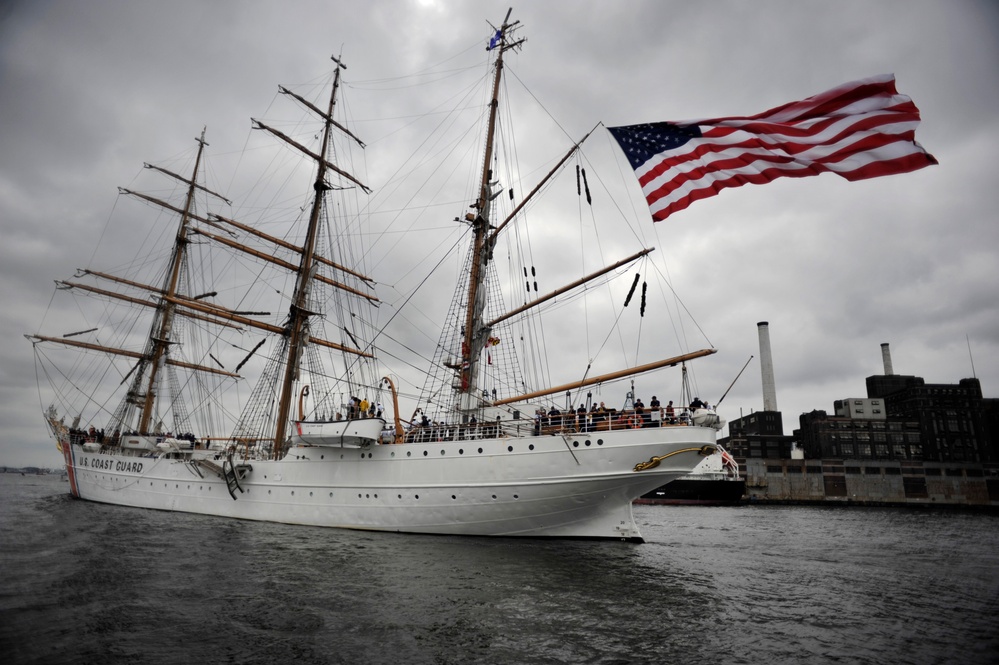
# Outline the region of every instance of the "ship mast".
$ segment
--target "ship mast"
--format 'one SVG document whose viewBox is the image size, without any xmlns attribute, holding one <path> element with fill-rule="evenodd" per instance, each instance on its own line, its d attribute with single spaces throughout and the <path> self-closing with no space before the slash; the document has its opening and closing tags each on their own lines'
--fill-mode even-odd
<svg viewBox="0 0 999 665">
<path fill-rule="evenodd" d="M 186 248 L 189 241 L 187 236 L 194 198 L 198 186 L 196 182 L 204 149 L 207 144 L 205 140 L 205 129 L 197 140 L 199 146 L 191 179 L 187 181 L 188 190 L 172 255 L 169 274 L 163 289 L 163 297 L 160 301 L 158 321 L 154 322 L 150 337 L 152 348 L 149 356 L 150 370 L 138 426 L 138 432 L 149 432 L 158 390 L 161 368 L 165 366 L 171 342 L 171 333 L 175 317 L 176 307 L 172 299 L 176 298 L 182 267 L 186 259 Z"/>
<path fill-rule="evenodd" d="M 524 40 L 508 41 L 509 33 L 520 21 L 509 23 L 511 8 L 490 43 L 490 48 L 498 49 L 493 82 L 483 163 L 478 198 L 473 205 L 475 212 L 472 222 L 473 240 L 472 255 L 462 348 L 461 389 L 460 410 L 467 411 L 477 407 L 476 388 L 477 384 L 479 357 L 490 330 L 483 324 L 486 296 L 484 285 L 487 264 L 491 259 L 496 236 L 490 234 L 490 203 L 493 196 L 490 185 L 496 125 L 499 102 L 499 91 L 503 68 L 503 58 L 506 50 L 520 45 Z"/>
<path fill-rule="evenodd" d="M 341 70 L 345 67 L 338 59 L 332 58 L 337 65 L 324 123 L 323 135 L 317 161 L 318 169 L 314 187 L 315 193 L 305 240 L 302 249 L 296 284 L 285 332 L 287 339 L 287 352 L 284 375 L 281 386 L 274 439 L 274 459 L 280 459 L 287 434 L 289 419 L 293 405 L 293 387 L 299 376 L 299 366 L 304 348 L 309 341 L 309 317 L 314 313 L 309 311 L 309 296 L 316 268 L 315 252 L 325 191 L 331 189 L 326 180 L 328 169 L 327 157 L 333 124 L 332 117 L 339 85 Z"/>
</svg>

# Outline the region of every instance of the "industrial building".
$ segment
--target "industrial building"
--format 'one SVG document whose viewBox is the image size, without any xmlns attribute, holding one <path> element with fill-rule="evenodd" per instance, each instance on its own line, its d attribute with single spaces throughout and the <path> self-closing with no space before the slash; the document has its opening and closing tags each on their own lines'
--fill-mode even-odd
<svg viewBox="0 0 999 665">
<path fill-rule="evenodd" d="M 790 437 L 783 434 L 782 414 L 778 412 L 767 322 L 758 323 L 764 409 L 729 422 L 729 436 L 719 441 L 737 458 L 747 482 L 747 500 L 763 502 L 841 502 L 867 504 L 943 505 L 999 507 L 999 399 L 984 398 L 978 378 L 961 379 L 957 384 L 928 384 L 920 377 L 894 374 L 888 344 L 882 344 L 884 374 L 866 377 L 867 396 L 835 400 L 832 415 L 821 409 L 799 415 L 799 426 Z"/>
<path fill-rule="evenodd" d="M 845 459 L 947 462 L 984 462 L 999 461 L 999 429 L 995 428 L 999 399 L 984 399 L 978 378 L 961 379 L 958 384 L 927 384 L 922 377 L 893 375 L 888 343 L 881 345 L 885 374 L 866 377 L 867 398 L 849 398 L 834 401 L 834 416 L 822 410 L 800 415 L 800 429 L 794 431 L 793 437 L 803 449 L 806 459 L 838 458 Z"/>
</svg>

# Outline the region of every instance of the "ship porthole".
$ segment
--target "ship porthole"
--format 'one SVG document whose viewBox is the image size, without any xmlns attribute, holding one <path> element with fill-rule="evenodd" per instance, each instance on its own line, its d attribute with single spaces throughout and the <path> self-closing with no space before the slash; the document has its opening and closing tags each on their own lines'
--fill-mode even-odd
<svg viewBox="0 0 999 665">
<path fill-rule="evenodd" d="M 459 455 L 463 455 L 464 452 L 463 449 L 459 449 Z"/>
<path fill-rule="evenodd" d="M 456 500 L 456 495 L 451 495 L 452 500 Z"/>
<path fill-rule="evenodd" d="M 483 451 L 483 449 L 482 448 L 478 448 L 478 452 L 480 455 Z"/>
<path fill-rule="evenodd" d="M 574 447 L 578 447 L 579 446 L 579 442 L 577 441 L 573 441 L 573 445 Z"/>
<path fill-rule="evenodd" d="M 423 453 L 424 456 L 428 456 L 428 451 L 424 450 Z"/>
<path fill-rule="evenodd" d="M 529 446 L 529 450 L 534 450 L 535 447 L 534 444 L 530 444 Z"/>
<path fill-rule="evenodd" d="M 586 440 L 585 443 L 586 446 L 590 446 L 591 445 L 591 441 L 590 440 Z"/>
<path fill-rule="evenodd" d="M 597 441 L 597 445 L 603 445 L 604 442 L 603 439 L 598 439 Z"/>
<path fill-rule="evenodd" d="M 509 451 L 507 452 L 513 452 L 513 448 L 512 446 L 508 446 L 507 450 Z"/>
</svg>

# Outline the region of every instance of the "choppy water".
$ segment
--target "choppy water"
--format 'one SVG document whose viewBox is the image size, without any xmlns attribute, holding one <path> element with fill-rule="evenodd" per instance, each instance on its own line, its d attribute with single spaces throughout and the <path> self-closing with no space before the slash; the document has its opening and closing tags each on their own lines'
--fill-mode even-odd
<svg viewBox="0 0 999 665">
<path fill-rule="evenodd" d="M 386 535 L 257 523 L 99 505 L 71 499 L 59 478 L 0 475 L 0 590 L 0 652 L 4 663 L 394 663 L 403 664 L 526 663 L 995 663 L 999 655 L 999 516 L 892 509 L 784 507 L 726 508 L 635 506 L 647 544 Z"/>
</svg>

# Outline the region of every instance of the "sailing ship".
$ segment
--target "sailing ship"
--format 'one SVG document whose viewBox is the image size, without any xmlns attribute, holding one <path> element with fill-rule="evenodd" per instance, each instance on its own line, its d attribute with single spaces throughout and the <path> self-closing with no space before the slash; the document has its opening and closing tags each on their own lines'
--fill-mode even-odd
<svg viewBox="0 0 999 665">
<path fill-rule="evenodd" d="M 122 267 L 158 275 L 159 281 L 88 269 L 56 284 L 59 291 L 97 300 L 110 321 L 61 336 L 30 334 L 42 377 L 73 377 L 56 391 L 44 418 L 63 456 L 73 497 L 118 505 L 303 525 L 408 533 L 643 540 L 632 513 L 633 500 L 686 474 L 715 451 L 720 419 L 707 409 L 681 425 L 652 420 L 628 397 L 621 409 L 599 407 L 586 390 L 712 354 L 716 349 L 704 348 L 594 376 L 584 362 L 569 382 L 544 386 L 522 369 L 534 359 L 516 357 L 528 337 L 517 331 L 531 311 L 565 299 L 572 289 L 617 276 L 653 250 L 647 248 L 566 286 L 508 307 L 497 274 L 497 242 L 522 220 L 526 206 L 581 148 L 578 142 L 520 203 L 500 199 L 500 163 L 495 153 L 504 56 L 524 44 L 509 13 L 487 42 L 489 102 L 480 116 L 485 127 L 477 183 L 466 214 L 456 217 L 469 246 L 416 409 L 404 413 L 397 379 L 382 370 L 379 341 L 387 336 L 375 279 L 364 271 L 366 233 L 354 211 L 370 189 L 345 163 L 365 145 L 337 115 L 343 63 L 335 56 L 328 95 L 310 98 L 282 86 L 278 90 L 314 118 L 318 128 L 294 134 L 256 119 L 253 128 L 310 166 L 299 219 L 285 228 L 272 217 L 251 224 L 223 213 L 232 202 L 205 184 L 205 132 L 199 138 L 190 176 L 148 164 L 154 175 L 172 181 L 181 203 L 123 188 L 120 194 L 176 219 L 168 254 L 154 274 L 152 260 L 140 255 Z M 146 316 L 144 329 L 118 313 L 120 305 Z M 254 291 L 237 291 L 235 276 L 248 274 Z M 59 355 L 80 354 L 70 365 L 56 365 Z M 555 408 L 563 395 L 580 409 Z M 255 379 L 248 396 L 241 388 Z"/>
</svg>

